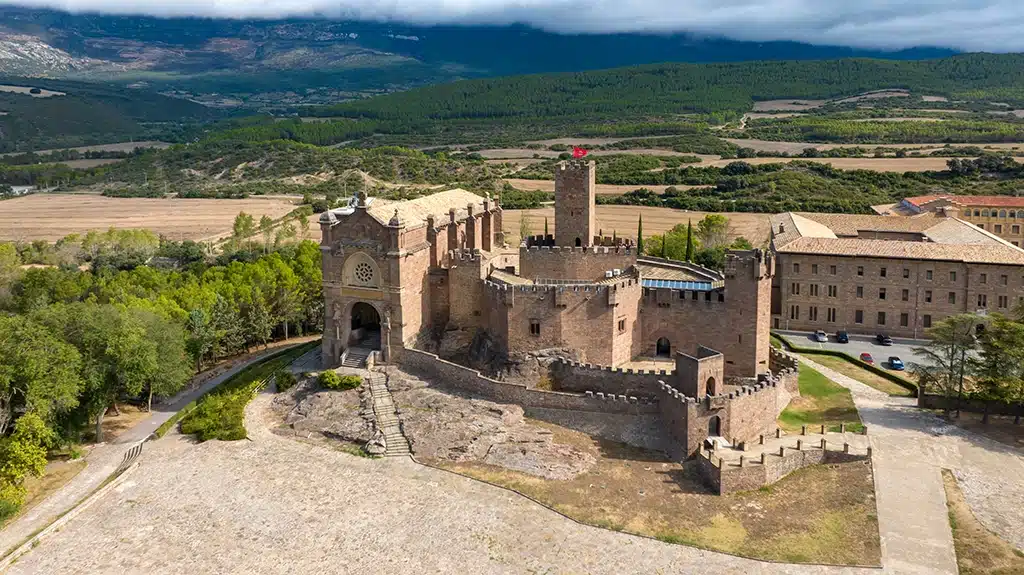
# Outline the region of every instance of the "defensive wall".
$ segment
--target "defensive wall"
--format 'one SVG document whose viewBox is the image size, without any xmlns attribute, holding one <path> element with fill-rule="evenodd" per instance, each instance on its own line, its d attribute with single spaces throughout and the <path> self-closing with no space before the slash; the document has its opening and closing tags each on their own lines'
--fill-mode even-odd
<svg viewBox="0 0 1024 575">
<path fill-rule="evenodd" d="M 613 247 L 633 247 L 634 243 L 632 239 L 622 237 L 597 235 L 592 238 L 592 245 L 596 246 Z M 522 238 L 521 247 L 552 247 L 556 245 L 555 235 L 549 234 L 545 235 L 533 235 Z"/>
<path fill-rule="evenodd" d="M 591 281 L 603 279 L 606 271 L 618 269 L 625 270 L 636 264 L 636 250 L 631 246 L 621 245 L 617 246 L 564 247 L 560 246 L 520 247 L 519 263 L 520 276 L 527 279 L 549 279 Z"/>
<path fill-rule="evenodd" d="M 484 376 L 478 371 L 441 359 L 437 355 L 406 347 L 398 356 L 398 362 L 406 371 L 432 380 L 474 396 L 498 402 L 516 404 L 526 408 L 542 408 L 604 413 L 635 414 L 658 414 L 658 405 L 651 400 L 621 395 L 589 392 L 584 394 L 548 391 L 529 389 L 525 385 L 499 381 Z"/>
<path fill-rule="evenodd" d="M 674 378 L 674 371 L 658 370 L 639 370 L 616 368 L 585 363 L 569 361 L 559 358 L 550 367 L 550 376 L 558 390 L 574 392 L 594 391 L 609 394 L 620 394 L 654 398 L 658 392 L 659 381 Z"/>
<path fill-rule="evenodd" d="M 991 400 L 972 398 L 963 398 L 959 403 L 956 396 L 948 397 L 936 394 L 925 394 L 923 387 L 918 397 L 918 406 L 927 409 L 946 409 L 953 410 L 960 409 L 966 412 L 1019 417 L 1024 417 L 1024 403 L 1009 403 L 999 400 Z"/>
<path fill-rule="evenodd" d="M 738 462 L 728 462 L 717 456 L 714 450 L 699 449 L 696 460 L 699 475 L 710 488 L 719 495 L 741 491 L 749 491 L 774 483 L 796 470 L 811 465 L 840 463 L 854 461 L 870 461 L 872 454 L 871 447 L 855 452 L 848 443 L 830 443 L 822 436 L 816 441 L 811 437 L 805 436 L 797 442 L 797 447 L 781 447 L 775 452 L 763 452 L 748 459 L 741 456 Z"/>
</svg>

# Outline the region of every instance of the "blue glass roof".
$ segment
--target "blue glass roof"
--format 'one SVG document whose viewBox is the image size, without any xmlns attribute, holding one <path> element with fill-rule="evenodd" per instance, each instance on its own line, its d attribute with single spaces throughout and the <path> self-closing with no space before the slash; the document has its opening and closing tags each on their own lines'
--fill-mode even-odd
<svg viewBox="0 0 1024 575">
<path fill-rule="evenodd" d="M 714 288 L 712 282 L 702 282 L 656 279 L 642 279 L 642 286 L 646 288 L 663 288 L 679 290 L 702 291 L 710 291 Z"/>
</svg>

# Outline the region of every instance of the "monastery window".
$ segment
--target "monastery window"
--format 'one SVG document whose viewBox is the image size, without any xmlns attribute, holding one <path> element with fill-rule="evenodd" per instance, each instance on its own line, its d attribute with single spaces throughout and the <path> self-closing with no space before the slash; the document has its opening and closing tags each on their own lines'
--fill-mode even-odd
<svg viewBox="0 0 1024 575">
<path fill-rule="evenodd" d="M 886 288 L 880 288 L 878 297 L 881 301 L 886 299 Z"/>
<path fill-rule="evenodd" d="M 1019 235 L 1020 233 L 1020 225 L 1012 225 L 1011 228 L 1011 233 L 1015 235 Z"/>
<path fill-rule="evenodd" d="M 800 293 L 800 284 L 795 282 L 791 283 L 791 287 L 790 291 L 791 295 L 799 295 Z"/>
<path fill-rule="evenodd" d="M 956 302 L 956 292 L 949 292 L 948 295 L 948 303 L 951 304 L 955 304 Z"/>
<path fill-rule="evenodd" d="M 880 270 L 880 277 L 887 277 L 887 268 L 885 267 L 881 267 Z"/>
<path fill-rule="evenodd" d="M 819 296 L 819 289 L 821 287 L 817 284 L 811 284 L 810 287 L 810 295 L 813 296 Z"/>
<path fill-rule="evenodd" d="M 924 298 L 926 303 L 931 303 L 932 301 L 932 292 L 931 290 L 927 290 L 926 289 Z"/>
<path fill-rule="evenodd" d="M 725 300 L 725 298 L 724 293 L 720 292 L 718 294 L 718 302 L 724 302 Z"/>
<path fill-rule="evenodd" d="M 540 320 L 530 320 L 530 334 L 534 336 L 540 336 Z"/>
<path fill-rule="evenodd" d="M 978 294 L 978 307 L 981 308 L 986 308 L 987 306 L 987 295 L 985 294 Z"/>
<path fill-rule="evenodd" d="M 828 287 L 828 297 L 832 297 L 833 298 L 837 297 L 837 293 L 838 289 L 836 285 L 831 285 L 829 286 Z"/>
<path fill-rule="evenodd" d="M 910 272 L 909 268 L 903 268 L 903 278 L 905 278 L 906 279 L 910 277 Z"/>
<path fill-rule="evenodd" d="M 909 301 L 909 289 L 903 289 L 901 295 L 901 300 L 904 301 Z"/>
<path fill-rule="evenodd" d="M 679 293 L 679 298 L 680 300 L 684 300 L 685 298 L 685 294 L 686 294 L 685 290 L 680 290 Z"/>
<path fill-rule="evenodd" d="M 907 313 L 901 313 L 900 318 L 900 326 L 903 327 L 908 327 L 909 325 L 909 314 Z"/>
<path fill-rule="evenodd" d="M 793 273 L 797 274 L 800 273 L 800 264 L 798 263 L 793 263 Z"/>
<path fill-rule="evenodd" d="M 351 285 L 365 287 L 380 287 L 379 273 L 377 266 L 373 259 L 361 252 L 357 252 L 350 256 L 345 262 L 342 275 L 343 281 L 346 285 Z"/>
<path fill-rule="evenodd" d="M 699 296 L 699 292 L 695 291 L 692 292 L 692 301 L 697 301 Z"/>
<path fill-rule="evenodd" d="M 863 310 L 856 310 L 855 313 L 855 323 L 858 324 L 863 324 L 864 322 L 864 314 Z"/>
<path fill-rule="evenodd" d="M 998 297 L 998 306 L 999 308 L 1004 309 L 1008 307 L 1008 296 L 1001 295 L 999 296 Z"/>
<path fill-rule="evenodd" d="M 994 232 L 997 234 L 1001 234 L 1003 230 L 1002 231 L 1003 226 L 1000 224 L 996 224 L 994 227 Z"/>
<path fill-rule="evenodd" d="M 983 230 L 985 229 L 985 224 L 981 223 L 980 223 L 976 226 Z"/>
<path fill-rule="evenodd" d="M 987 284 L 987 274 L 985 273 L 981 273 L 980 276 L 980 283 L 983 284 Z"/>
<path fill-rule="evenodd" d="M 619 332 L 625 332 L 626 328 L 626 320 L 624 319 L 619 319 L 618 322 L 618 328 Z"/>
<path fill-rule="evenodd" d="M 858 266 L 857 269 L 857 275 L 859 276 L 863 276 L 864 274 L 864 267 L 862 266 Z"/>
<path fill-rule="evenodd" d="M 857 286 L 856 289 L 856 297 L 859 298 L 863 298 L 864 296 L 864 290 L 863 286 Z"/>
<path fill-rule="evenodd" d="M 837 275 L 837 266 L 835 265 L 830 265 L 830 275 Z"/>
<path fill-rule="evenodd" d="M 1000 276 L 1000 284 L 1004 286 L 1008 285 L 1008 275 L 1004 274 Z"/>
<path fill-rule="evenodd" d="M 882 326 L 886 325 L 886 312 L 880 312 L 882 311 L 878 312 L 877 313 L 877 325 Z"/>
<path fill-rule="evenodd" d="M 799 306 L 793 304 L 790 308 L 790 319 L 793 320 L 798 320 L 799 318 Z"/>
<path fill-rule="evenodd" d="M 706 302 L 710 302 L 711 300 L 711 292 L 709 291 L 704 293 L 705 297 L 706 298 L 704 298 Z"/>
<path fill-rule="evenodd" d="M 1008 214 L 1008 217 L 1012 219 L 1015 219 L 1016 217 L 1016 211 L 1012 210 L 1010 210 Z"/>
<path fill-rule="evenodd" d="M 836 321 L 837 312 L 836 308 L 827 308 L 827 321 L 830 323 L 835 323 Z"/>
<path fill-rule="evenodd" d="M 984 217 L 988 217 L 989 215 L 989 210 L 985 209 L 983 209 L 981 214 L 983 218 Z"/>
<path fill-rule="evenodd" d="M 926 280 L 927 280 L 931 281 L 933 278 L 933 271 L 931 270 L 926 270 Z"/>
<path fill-rule="evenodd" d="M 999 213 L 999 217 L 1001 218 L 1005 218 L 1007 217 L 1007 213 L 1006 210 L 1000 210 Z"/>
<path fill-rule="evenodd" d="M 811 269 L 811 273 L 815 275 L 819 274 L 818 273 L 818 265 L 816 264 L 812 264 Z"/>
<path fill-rule="evenodd" d="M 811 307 L 810 306 L 809 311 L 808 319 L 812 321 L 817 321 L 818 317 L 818 308 L 816 307 Z"/>
<path fill-rule="evenodd" d="M 957 275 L 956 271 L 950 271 L 949 275 L 951 283 L 952 282 L 956 282 L 957 280 Z"/>
</svg>

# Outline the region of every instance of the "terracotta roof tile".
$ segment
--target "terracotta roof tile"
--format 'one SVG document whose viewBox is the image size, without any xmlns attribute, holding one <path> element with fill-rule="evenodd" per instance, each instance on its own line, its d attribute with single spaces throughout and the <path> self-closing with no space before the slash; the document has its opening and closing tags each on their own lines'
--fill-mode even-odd
<svg viewBox="0 0 1024 575">
<path fill-rule="evenodd" d="M 948 194 L 950 195 L 929 195 L 906 198 L 905 201 L 919 207 L 920 206 L 939 199 L 946 199 L 964 206 L 976 207 L 1005 207 L 1024 208 L 1024 197 L 1002 196 L 960 195 Z"/>
</svg>

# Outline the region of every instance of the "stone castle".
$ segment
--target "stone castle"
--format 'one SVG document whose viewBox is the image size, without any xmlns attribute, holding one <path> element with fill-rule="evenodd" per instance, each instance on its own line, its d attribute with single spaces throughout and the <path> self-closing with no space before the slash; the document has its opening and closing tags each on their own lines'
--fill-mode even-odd
<svg viewBox="0 0 1024 575">
<path fill-rule="evenodd" d="M 457 189 L 407 201 L 393 203 L 360 195 L 345 206 L 320 216 L 326 313 L 323 349 L 325 367 L 349 365 L 371 355 L 377 361 L 415 364 L 422 368 L 427 355 L 437 360 L 435 372 L 445 380 L 472 382 L 473 391 L 487 395 L 487 377 L 417 349 L 417 343 L 457 331 L 466 342 L 485 334 L 492 354 L 510 359 L 555 350 L 562 359 L 550 368 L 559 392 L 533 390 L 528 383 L 511 398 L 522 403 L 562 405 L 551 397 L 577 395 L 565 405 L 577 408 L 598 395 L 659 412 L 683 452 L 692 456 L 705 436 L 720 436 L 743 442 L 773 430 L 776 416 L 796 391 L 794 376 L 782 383 L 771 373 L 769 332 L 774 259 L 763 250 L 728 251 L 723 273 L 687 263 L 640 256 L 631 240 L 600 236 L 595 217 L 595 163 L 568 160 L 556 167 L 554 235 L 525 237 L 517 247 L 507 246 L 502 229 L 503 211 L 496 201 Z M 674 358 L 668 370 L 646 373 L 628 367 L 637 358 Z"/>
</svg>

